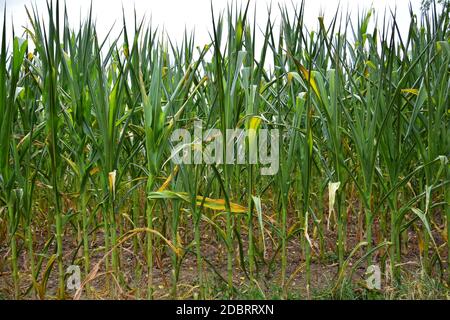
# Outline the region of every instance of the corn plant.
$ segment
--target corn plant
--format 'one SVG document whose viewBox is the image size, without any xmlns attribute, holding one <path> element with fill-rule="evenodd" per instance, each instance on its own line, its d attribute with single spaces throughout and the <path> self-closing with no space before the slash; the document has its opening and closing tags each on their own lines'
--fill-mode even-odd
<svg viewBox="0 0 450 320">
<path fill-rule="evenodd" d="M 340 8 L 330 17 L 319 15 L 316 27 L 305 26 L 306 2 L 291 6 L 268 7 L 269 18 L 258 26 L 251 2 L 228 6 L 224 13 L 211 8 L 210 40 L 200 44 L 191 30 L 186 30 L 180 42 L 135 13 L 133 24 L 123 14 L 120 27 L 99 39 L 92 7 L 79 25 L 74 25 L 66 8 L 57 1 L 47 4 L 45 20 L 36 6 L 26 6 L 31 28 L 7 30 L 4 13 L 0 49 L 0 251 L 5 252 L 9 265 L 0 264 L 0 292 L 15 298 L 204 298 L 235 298 L 254 291 L 266 299 L 275 285 L 281 288 L 283 299 L 295 292 L 310 299 L 319 288 L 328 296 L 340 298 L 348 286 L 369 297 L 399 293 L 406 279 L 417 272 L 422 280 L 430 278 L 444 288 L 449 279 L 449 145 L 448 124 L 450 47 L 448 6 L 433 4 L 419 16 L 411 9 L 407 33 L 403 32 L 394 9 L 382 15 L 368 8 L 354 19 Z M 270 175 L 263 174 L 259 148 L 265 143 L 269 148 L 279 144 L 279 170 Z M 364 278 L 362 269 L 381 267 L 382 288 L 363 287 L 356 277 Z M 66 268 L 75 264 L 83 268 L 81 286 L 71 293 L 66 286 Z M 218 136 L 226 137 L 229 130 L 245 130 L 246 135 L 220 145 Z M 194 133 L 194 138 L 177 146 L 177 128 Z M 316 282 L 325 269 L 335 276 L 323 290 Z M 267 128 L 279 130 L 272 140 L 261 138 Z M 217 157 L 233 150 L 233 164 Z M 191 161 L 176 163 L 175 157 L 189 153 Z M 215 160 L 202 154 L 215 145 Z M 243 161 L 236 152 L 246 153 Z"/>
</svg>

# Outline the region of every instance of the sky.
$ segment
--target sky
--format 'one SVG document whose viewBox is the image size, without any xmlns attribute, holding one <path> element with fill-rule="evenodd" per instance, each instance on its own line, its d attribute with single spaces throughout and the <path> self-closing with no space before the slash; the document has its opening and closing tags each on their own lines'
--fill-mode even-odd
<svg viewBox="0 0 450 320">
<path fill-rule="evenodd" d="M 210 6 L 211 1 L 215 12 L 223 11 L 230 1 L 222 0 L 92 0 L 94 17 L 96 17 L 97 30 L 101 39 L 115 23 L 117 30 L 121 24 L 123 6 L 128 21 L 132 26 L 134 19 L 134 8 L 136 8 L 137 16 L 151 18 L 153 26 L 158 26 L 161 31 L 162 27 L 174 41 L 181 41 L 184 30 L 195 30 L 196 44 L 203 45 L 209 42 L 210 38 L 209 33 L 212 27 Z M 349 9 L 355 17 L 359 10 L 367 9 L 373 7 L 379 15 L 382 15 L 386 8 L 397 8 L 397 22 L 402 32 L 407 32 L 409 21 L 409 2 L 417 13 L 420 9 L 420 0 L 340 0 L 340 7 L 345 10 Z M 16 35 L 20 35 L 24 30 L 20 27 L 28 25 L 28 20 L 24 6 L 29 6 L 33 2 L 42 14 L 46 12 L 46 0 L 0 0 L 2 8 L 6 2 L 8 32 L 10 29 L 11 21 L 13 21 Z M 308 28 L 313 29 L 317 26 L 317 17 L 323 12 L 326 21 L 330 21 L 338 5 L 339 1 L 327 0 L 306 0 L 305 15 L 305 23 Z M 250 0 L 250 6 L 252 13 L 256 4 L 256 24 L 263 27 L 267 19 L 267 6 L 272 3 L 273 10 L 271 17 L 279 21 L 279 14 L 278 5 L 300 4 L 300 0 Z M 67 4 L 70 23 L 76 27 L 80 21 L 86 18 L 91 0 L 69 0 Z M 0 21 L 3 25 L 3 16 L 1 16 Z"/>
</svg>

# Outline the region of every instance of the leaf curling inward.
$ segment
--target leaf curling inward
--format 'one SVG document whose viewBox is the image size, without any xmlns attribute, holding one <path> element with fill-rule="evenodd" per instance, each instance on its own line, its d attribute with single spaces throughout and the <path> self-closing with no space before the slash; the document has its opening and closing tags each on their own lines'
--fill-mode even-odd
<svg viewBox="0 0 450 320">
<path fill-rule="evenodd" d="M 111 171 L 113 172 L 109 172 L 108 176 L 109 186 L 110 191 L 112 194 L 114 199 L 115 195 L 115 190 L 116 174 L 116 170 Z"/>
<path fill-rule="evenodd" d="M 330 182 L 328 183 L 329 195 L 329 215 L 327 225 L 327 229 L 329 229 L 329 226 L 331 215 L 335 213 L 334 206 L 335 202 L 336 194 L 337 191 L 340 186 L 341 182 L 337 181 L 339 182 Z"/>
</svg>

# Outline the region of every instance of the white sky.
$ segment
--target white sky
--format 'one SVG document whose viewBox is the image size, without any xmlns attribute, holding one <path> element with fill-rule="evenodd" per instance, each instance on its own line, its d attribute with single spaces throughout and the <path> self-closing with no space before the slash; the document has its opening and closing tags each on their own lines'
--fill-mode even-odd
<svg viewBox="0 0 450 320">
<path fill-rule="evenodd" d="M 121 24 L 123 5 L 131 30 L 134 20 L 134 6 L 136 9 L 138 17 L 152 17 L 152 25 L 165 29 L 172 39 L 181 40 L 185 28 L 195 31 L 197 45 L 202 45 L 209 42 L 209 33 L 212 29 L 210 7 L 210 0 L 92 0 L 94 17 L 96 17 L 97 31 L 102 39 L 110 28 L 116 21 L 116 31 Z M 376 13 L 382 16 L 385 9 L 397 7 L 397 23 L 402 31 L 407 32 L 409 21 L 409 2 L 418 14 L 421 0 L 341 0 L 340 5 L 345 11 L 347 7 L 356 16 L 358 9 L 376 8 Z M 317 24 L 317 18 L 322 11 L 325 15 L 325 24 L 333 16 L 339 2 L 332 0 L 306 0 L 305 17 L 305 24 L 310 28 L 315 28 Z M 31 0 L 0 0 L 1 8 L 6 4 L 8 31 L 12 22 L 17 36 L 23 32 L 20 27 L 27 24 L 28 20 L 24 6 L 32 4 Z M 279 21 L 279 15 L 278 4 L 287 4 L 289 8 L 292 3 L 300 5 L 300 0 L 251 0 L 250 5 L 251 14 L 256 3 L 257 8 L 257 25 L 264 26 L 267 19 L 267 6 L 272 2 L 272 19 Z M 77 27 L 80 17 L 85 20 L 91 0 L 71 0 L 67 2 L 69 18 L 73 27 Z M 230 1 L 224 0 L 212 0 L 215 14 L 224 9 Z M 33 0 L 42 15 L 46 12 L 46 0 Z M 0 21 L 3 25 L 3 15 L 1 15 Z M 118 33 L 113 31 L 113 36 Z M 237 0 L 239 4 L 242 0 Z M 246 0 L 242 2 L 246 5 Z"/>
</svg>

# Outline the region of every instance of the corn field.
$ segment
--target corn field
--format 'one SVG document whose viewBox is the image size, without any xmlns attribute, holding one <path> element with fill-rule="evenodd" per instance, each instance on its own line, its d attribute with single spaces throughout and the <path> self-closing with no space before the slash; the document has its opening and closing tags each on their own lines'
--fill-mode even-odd
<svg viewBox="0 0 450 320">
<path fill-rule="evenodd" d="M 0 298 L 31 299 L 232 299 L 254 291 L 253 297 L 270 298 L 276 289 L 280 297 L 317 298 L 317 292 L 332 298 L 342 298 L 346 287 L 370 297 L 380 294 L 394 294 L 411 278 L 428 279 L 448 290 L 450 279 L 449 261 L 450 211 L 449 129 L 450 45 L 449 6 L 432 5 L 427 13 L 411 11 L 407 34 L 400 32 L 394 11 L 377 12 L 366 10 L 353 20 L 346 11 L 337 11 L 333 17 L 318 17 L 316 30 L 309 30 L 304 26 L 305 2 L 266 10 L 279 11 L 280 20 L 275 22 L 270 13 L 264 26 L 254 24 L 255 8 L 250 4 L 232 5 L 224 12 L 211 11 L 210 44 L 198 44 L 193 33 L 186 32 L 179 44 L 146 20 L 118 18 L 121 31 L 99 39 L 92 9 L 79 25 L 71 25 L 64 4 L 55 1 L 42 8 L 27 4 L 28 28 L 15 26 L 7 33 L 7 25 L 15 23 L 4 15 L 0 51 Z M 172 160 L 173 141 L 169 138 L 176 129 L 194 130 L 197 122 L 206 130 L 216 129 L 223 134 L 228 129 L 279 129 L 279 170 L 273 175 L 262 175 L 259 163 L 175 164 Z M 382 286 L 370 289 L 365 282 L 368 266 L 379 266 Z M 81 284 L 74 291 L 67 287 L 70 265 L 81 268 Z M 248 135 L 244 145 L 247 150 L 254 141 Z M 188 148 L 199 148 L 194 142 Z"/>
</svg>

